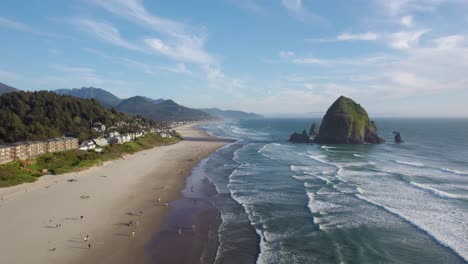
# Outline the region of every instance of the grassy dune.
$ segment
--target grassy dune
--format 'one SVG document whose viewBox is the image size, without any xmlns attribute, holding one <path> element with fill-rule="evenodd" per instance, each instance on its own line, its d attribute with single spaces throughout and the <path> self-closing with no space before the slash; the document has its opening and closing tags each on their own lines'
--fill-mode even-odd
<svg viewBox="0 0 468 264">
<path fill-rule="evenodd" d="M 43 175 L 41 171 L 46 170 L 53 174 L 61 174 L 83 170 L 95 166 L 99 165 L 106 161 L 122 158 L 126 154 L 131 154 L 140 151 L 158 146 L 172 144 L 181 140 L 180 136 L 168 138 L 163 138 L 158 135 L 150 133 L 134 141 L 105 147 L 103 153 L 98 153 L 91 151 L 73 150 L 61 152 L 45 154 L 27 162 L 15 161 L 0 166 L 0 187 L 4 187 L 11 186 L 27 182 L 33 182 Z"/>
</svg>

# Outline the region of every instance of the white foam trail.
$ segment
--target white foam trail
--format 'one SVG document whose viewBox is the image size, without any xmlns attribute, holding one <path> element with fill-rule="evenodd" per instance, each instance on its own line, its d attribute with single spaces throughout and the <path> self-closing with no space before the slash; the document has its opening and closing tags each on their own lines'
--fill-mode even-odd
<svg viewBox="0 0 468 264">
<path fill-rule="evenodd" d="M 322 149 L 334 149 L 338 147 L 335 147 L 323 145 L 321 148 Z"/>
<path fill-rule="evenodd" d="M 419 167 L 423 167 L 426 166 L 422 163 L 418 162 L 411 162 L 396 160 L 393 161 L 396 162 L 396 163 L 410 166 Z"/>
<path fill-rule="evenodd" d="M 463 175 L 468 175 L 468 172 L 456 170 L 448 168 L 441 168 L 441 170 L 449 172 L 456 174 Z"/>
<path fill-rule="evenodd" d="M 428 185 L 423 184 L 414 182 L 410 182 L 410 184 L 420 189 L 426 190 L 438 196 L 443 198 L 460 199 L 468 199 L 468 195 L 460 195 L 451 193 L 437 189 Z"/>
<path fill-rule="evenodd" d="M 365 156 L 358 154 L 353 154 L 353 156 L 358 157 L 365 157 Z"/>
</svg>

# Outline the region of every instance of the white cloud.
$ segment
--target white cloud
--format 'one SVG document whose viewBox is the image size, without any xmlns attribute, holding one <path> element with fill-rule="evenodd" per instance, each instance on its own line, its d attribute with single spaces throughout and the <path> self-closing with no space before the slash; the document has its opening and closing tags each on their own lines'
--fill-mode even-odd
<svg viewBox="0 0 468 264">
<path fill-rule="evenodd" d="M 134 23 L 139 24 L 151 30 L 164 35 L 167 39 L 162 39 L 158 37 L 148 37 L 144 38 L 144 43 L 155 52 L 181 62 L 201 64 L 215 64 L 216 61 L 213 55 L 206 51 L 204 47 L 206 39 L 205 34 L 201 33 L 199 29 L 188 26 L 182 23 L 165 18 L 156 16 L 148 12 L 143 5 L 141 1 L 113 0 L 97 0 L 92 2 L 97 4 L 108 11 L 129 20 Z"/>
<path fill-rule="evenodd" d="M 17 30 L 29 32 L 32 32 L 33 30 L 31 27 L 25 24 L 5 18 L 0 16 L 0 26 L 3 27 Z"/>
<path fill-rule="evenodd" d="M 322 17 L 313 13 L 307 9 L 304 5 L 302 0 L 281 0 L 282 5 L 295 17 L 299 20 L 303 22 L 311 22 L 321 24 L 326 24 L 326 20 Z"/>
<path fill-rule="evenodd" d="M 61 38 L 67 38 L 67 37 L 57 34 L 47 32 L 36 29 L 26 24 L 10 19 L 0 16 L 0 27 L 8 28 L 11 29 L 30 33 L 43 36 Z"/>
<path fill-rule="evenodd" d="M 357 41 L 355 40 L 364 41 L 373 41 L 378 39 L 381 37 L 377 34 L 372 32 L 369 32 L 365 33 L 357 34 L 347 33 L 343 33 L 339 35 L 338 35 L 336 39 L 339 41 Z"/>
<path fill-rule="evenodd" d="M 174 73 L 180 74 L 184 74 L 191 75 L 192 73 L 186 66 L 184 63 L 179 63 L 174 66 L 165 66 L 159 67 L 160 69 Z"/>
<path fill-rule="evenodd" d="M 380 34 L 372 32 L 358 33 L 357 34 L 346 32 L 344 32 L 332 38 L 307 38 L 306 41 L 309 42 L 337 42 L 358 41 L 374 41 L 378 40 L 382 37 Z"/>
<path fill-rule="evenodd" d="M 323 64 L 323 61 L 318 59 L 314 57 L 298 57 L 296 58 L 295 58 L 291 61 L 295 64 Z"/>
<path fill-rule="evenodd" d="M 105 42 L 122 47 L 133 50 L 140 50 L 140 48 L 126 40 L 122 37 L 118 29 L 109 23 L 104 21 L 96 21 L 88 19 L 81 18 L 77 18 L 70 21 L 80 29 L 84 31 Z"/>
<path fill-rule="evenodd" d="M 185 62 L 193 63 L 203 65 L 208 65 L 215 64 L 215 60 L 213 56 L 205 51 L 203 48 L 205 40 L 202 38 L 194 37 L 190 37 L 190 38 L 170 44 L 163 42 L 163 40 L 156 38 L 148 38 L 144 39 L 144 43 L 154 51 L 158 53 L 169 57 L 175 60 Z"/>
<path fill-rule="evenodd" d="M 456 0 L 375 0 L 382 5 L 388 14 L 392 16 L 396 16 L 401 14 L 413 12 L 432 12 L 436 10 L 441 4 L 447 3 L 451 1 L 458 1 Z"/>
<path fill-rule="evenodd" d="M 389 45 L 394 48 L 397 49 L 408 49 L 418 45 L 419 42 L 421 37 L 429 31 L 430 30 L 420 30 L 418 31 L 403 31 L 390 34 L 389 39 Z"/>
<path fill-rule="evenodd" d="M 290 51 L 280 51 L 279 54 L 280 57 L 283 58 L 290 58 L 294 56 L 294 52 Z"/>
<path fill-rule="evenodd" d="M 403 16 L 400 20 L 400 24 L 406 27 L 411 27 L 413 24 L 413 17 L 409 15 L 405 16 Z"/>
<path fill-rule="evenodd" d="M 433 41 L 438 49 L 451 49 L 463 47 L 465 43 L 465 39 L 463 35 L 452 35 L 450 36 L 442 37 L 434 39 Z"/>
</svg>

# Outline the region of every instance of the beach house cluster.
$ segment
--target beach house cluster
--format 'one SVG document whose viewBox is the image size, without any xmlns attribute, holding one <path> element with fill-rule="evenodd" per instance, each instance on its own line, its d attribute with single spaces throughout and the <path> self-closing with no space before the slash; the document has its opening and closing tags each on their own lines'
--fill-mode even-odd
<svg viewBox="0 0 468 264">
<path fill-rule="evenodd" d="M 121 134 L 116 131 L 111 132 L 107 131 L 105 126 L 97 122 L 91 129 L 101 134 L 101 136 L 97 138 L 83 141 L 80 144 L 78 138 L 68 137 L 63 137 L 37 141 L 26 141 L 0 145 L 0 164 L 2 164 L 17 160 L 23 160 L 44 154 L 75 149 L 85 150 L 83 151 L 93 150 L 97 152 L 102 152 L 104 147 L 108 145 L 121 144 L 132 141 L 143 136 L 147 133 L 154 133 L 159 135 L 163 138 L 169 138 L 175 135 L 175 131 L 169 128 L 165 129 L 157 129 L 155 128 L 143 129 L 137 132 L 123 133 Z"/>
<path fill-rule="evenodd" d="M 22 160 L 38 156 L 43 154 L 56 152 L 69 150 L 78 148 L 78 139 L 69 137 L 59 137 L 61 138 L 56 138 L 38 141 L 26 141 L 0 145 L 0 164 L 10 162 L 16 160 Z"/>
</svg>

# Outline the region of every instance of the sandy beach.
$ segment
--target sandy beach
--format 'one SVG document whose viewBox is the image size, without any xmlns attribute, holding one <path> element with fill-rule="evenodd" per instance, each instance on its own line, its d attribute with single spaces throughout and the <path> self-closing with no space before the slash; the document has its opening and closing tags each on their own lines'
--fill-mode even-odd
<svg viewBox="0 0 468 264">
<path fill-rule="evenodd" d="M 183 135 L 184 140 L 174 145 L 158 147 L 128 156 L 124 159 L 109 162 L 82 172 L 62 175 L 50 175 L 42 177 L 36 182 L 0 189 L 0 263 L 148 263 L 151 259 L 145 251 L 145 246 L 162 225 L 171 207 L 164 204 L 180 197 L 180 191 L 185 187 L 185 178 L 191 173 L 192 167 L 212 152 L 229 142 L 212 137 L 192 125 L 176 128 Z M 129 221 L 138 222 L 138 225 L 128 226 Z M 85 236 L 89 236 L 88 242 L 84 241 Z M 68 179 L 77 179 L 72 183 Z M 135 235 L 131 236 L 133 230 Z"/>
</svg>

